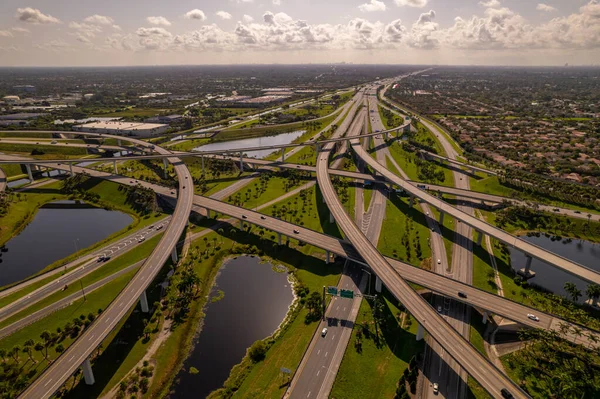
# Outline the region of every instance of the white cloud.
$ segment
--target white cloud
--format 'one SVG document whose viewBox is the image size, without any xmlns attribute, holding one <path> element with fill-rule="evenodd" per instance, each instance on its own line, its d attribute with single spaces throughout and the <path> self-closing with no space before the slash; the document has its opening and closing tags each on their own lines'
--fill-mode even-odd
<svg viewBox="0 0 600 399">
<path fill-rule="evenodd" d="M 156 27 L 146 28 L 142 27 L 137 29 L 136 34 L 141 37 L 159 36 L 162 37 L 172 37 L 171 33 L 165 29 L 160 27 Z"/>
<path fill-rule="evenodd" d="M 0 30 L 0 37 L 13 37 L 13 33 L 8 30 Z"/>
<path fill-rule="evenodd" d="M 412 25 L 411 34 L 408 43 L 411 47 L 427 49 L 435 48 L 439 46 L 439 32 L 438 30 L 439 26 L 434 20 L 436 15 L 435 11 L 431 10 L 429 12 L 421 14 L 418 20 Z"/>
<path fill-rule="evenodd" d="M 185 17 L 189 19 L 194 19 L 204 21 L 206 20 L 206 16 L 204 12 L 201 10 L 197 9 L 193 9 L 185 14 Z"/>
<path fill-rule="evenodd" d="M 375 0 L 371 0 L 369 1 L 371 2 L 362 4 L 358 7 L 361 12 L 367 12 L 384 11 L 386 10 L 386 6 L 384 2 L 383 1 Z"/>
<path fill-rule="evenodd" d="M 78 39 L 84 37 L 88 39 L 94 38 L 98 33 L 102 32 L 102 27 L 95 25 L 86 23 L 70 22 L 68 26 L 72 29 L 76 31 L 75 35 Z"/>
<path fill-rule="evenodd" d="M 428 2 L 428 0 L 394 0 L 395 4 L 400 7 L 403 6 L 408 6 L 412 7 L 421 8 L 426 6 Z"/>
<path fill-rule="evenodd" d="M 239 4 L 242 3 L 252 3 L 255 1 L 253 0 L 239 0 L 235 1 Z"/>
<path fill-rule="evenodd" d="M 496 8 L 500 6 L 500 1 L 498 0 L 486 0 L 484 1 L 480 1 L 479 4 L 487 8 Z"/>
<path fill-rule="evenodd" d="M 39 9 L 35 9 L 30 7 L 24 8 L 18 8 L 16 15 L 17 19 L 23 22 L 35 24 L 58 23 L 62 23 L 58 19 L 50 15 L 43 14 Z"/>
<path fill-rule="evenodd" d="M 24 28 L 20 27 L 14 27 L 10 29 L 12 30 L 12 31 L 20 33 L 28 33 L 30 32 L 29 29 Z"/>
<path fill-rule="evenodd" d="M 216 12 L 216 14 L 217 16 L 224 20 L 230 20 L 232 17 L 233 16 L 229 13 L 225 11 L 220 11 Z"/>
<path fill-rule="evenodd" d="M 272 4 L 277 6 L 281 5 L 281 0 L 272 0 Z"/>
<path fill-rule="evenodd" d="M 98 25 L 114 25 L 114 20 L 110 17 L 96 14 L 85 18 L 84 21 L 85 22 Z"/>
<path fill-rule="evenodd" d="M 151 24 L 154 25 L 167 26 L 171 26 L 171 22 L 166 18 L 162 16 L 150 16 L 145 19 Z"/>
<path fill-rule="evenodd" d="M 542 3 L 537 3 L 539 4 L 535 8 L 539 11 L 548 12 L 556 11 L 556 8 L 546 4 Z"/>
<path fill-rule="evenodd" d="M 244 23 L 250 23 L 254 21 L 254 18 L 252 16 L 245 14 L 242 19 Z"/>
</svg>

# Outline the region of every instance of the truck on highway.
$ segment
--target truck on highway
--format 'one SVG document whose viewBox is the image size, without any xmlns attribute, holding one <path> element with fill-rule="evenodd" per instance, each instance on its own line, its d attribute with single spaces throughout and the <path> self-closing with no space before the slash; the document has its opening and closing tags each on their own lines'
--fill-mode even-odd
<svg viewBox="0 0 600 399">
<path fill-rule="evenodd" d="M 426 189 L 426 186 L 422 184 L 417 184 L 417 188 L 424 189 Z"/>
</svg>

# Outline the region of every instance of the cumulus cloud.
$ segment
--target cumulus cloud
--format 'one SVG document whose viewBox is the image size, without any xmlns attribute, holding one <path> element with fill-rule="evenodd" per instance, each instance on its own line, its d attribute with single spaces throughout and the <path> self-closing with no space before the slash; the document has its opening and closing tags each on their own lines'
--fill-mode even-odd
<svg viewBox="0 0 600 399">
<path fill-rule="evenodd" d="M 281 0 L 272 0 L 272 4 L 277 6 L 281 5 Z"/>
<path fill-rule="evenodd" d="M 166 26 L 171 26 L 171 22 L 166 18 L 162 16 L 150 16 L 146 18 L 147 22 L 153 25 Z"/>
<path fill-rule="evenodd" d="M 538 11 L 549 12 L 556 11 L 556 8 L 546 4 L 542 3 L 538 3 L 536 7 L 536 8 Z"/>
<path fill-rule="evenodd" d="M 185 17 L 189 19 L 194 19 L 204 21 L 206 20 L 206 16 L 204 12 L 201 10 L 197 9 L 193 9 L 185 14 Z"/>
<path fill-rule="evenodd" d="M 86 23 L 70 22 L 68 26 L 72 29 L 76 31 L 74 34 L 79 41 L 88 42 L 93 38 L 99 33 L 102 32 L 102 28 L 100 26 Z"/>
<path fill-rule="evenodd" d="M 60 23 L 60 20 L 50 15 L 44 14 L 38 9 L 36 9 L 29 7 L 24 8 L 18 8 L 16 15 L 17 19 L 23 22 L 34 24 L 41 24 Z"/>
<path fill-rule="evenodd" d="M 233 16 L 229 13 L 225 11 L 220 11 L 216 12 L 216 14 L 217 16 L 224 20 L 230 20 L 232 17 Z"/>
<path fill-rule="evenodd" d="M 254 20 L 255 19 L 251 16 L 246 14 L 242 16 L 242 21 L 247 24 L 252 23 Z"/>
<path fill-rule="evenodd" d="M 24 28 L 20 27 L 14 27 L 10 29 L 12 30 L 12 31 L 20 33 L 28 33 L 30 32 L 29 29 Z"/>
<path fill-rule="evenodd" d="M 84 22 L 99 25 L 113 25 L 114 21 L 111 17 L 95 14 L 84 19 Z"/>
<path fill-rule="evenodd" d="M 375 0 L 371 0 L 369 1 L 371 2 L 362 4 L 358 7 L 361 12 L 367 12 L 384 11 L 386 10 L 386 6 L 384 2 L 383 1 Z"/>
<path fill-rule="evenodd" d="M 484 1 L 480 1 L 479 4 L 487 8 L 496 8 L 500 6 L 500 1 L 498 0 L 486 0 Z"/>
<path fill-rule="evenodd" d="M 412 7 L 421 8 L 426 6 L 428 2 L 428 0 L 394 0 L 395 4 L 400 7 L 403 6 L 408 6 Z"/>
<path fill-rule="evenodd" d="M 429 12 L 421 14 L 419 18 L 412 26 L 410 39 L 408 43 L 411 47 L 427 49 L 437 48 L 439 44 L 439 25 L 434 20 L 436 15 L 435 11 L 431 10 Z"/>
<path fill-rule="evenodd" d="M 13 33 L 8 30 L 0 30 L 0 37 L 13 37 Z"/>
</svg>

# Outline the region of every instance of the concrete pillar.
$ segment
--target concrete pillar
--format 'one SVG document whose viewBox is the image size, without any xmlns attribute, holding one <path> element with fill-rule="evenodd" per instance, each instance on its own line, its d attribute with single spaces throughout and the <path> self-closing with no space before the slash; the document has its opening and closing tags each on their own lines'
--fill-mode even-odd
<svg viewBox="0 0 600 399">
<path fill-rule="evenodd" d="M 117 142 L 118 146 L 121 146 L 121 140 L 119 139 L 117 139 Z"/>
<path fill-rule="evenodd" d="M 330 211 L 329 217 L 329 221 L 330 223 L 334 223 L 335 221 L 333 214 Z"/>
<path fill-rule="evenodd" d="M 483 233 L 482 231 L 478 231 L 477 241 L 477 245 L 480 246 L 482 245 Z"/>
<path fill-rule="evenodd" d="M 330 252 L 327 250 L 326 249 L 325 262 L 327 264 L 331 263 L 330 262 Z"/>
<path fill-rule="evenodd" d="M 33 177 L 32 173 L 31 166 L 30 164 L 25 164 L 25 165 L 29 180 L 32 182 L 33 182 Z"/>
<path fill-rule="evenodd" d="M 281 151 L 281 158 L 282 162 L 285 162 L 285 148 L 282 148 Z"/>
<path fill-rule="evenodd" d="M 415 199 L 414 195 L 410 195 L 410 199 L 409 206 L 412 207 L 413 207 L 414 203 L 414 199 Z"/>
<path fill-rule="evenodd" d="M 473 174 L 475 174 L 475 169 L 471 169 L 471 174 L 475 175 Z"/>
<path fill-rule="evenodd" d="M 483 322 L 483 324 L 487 324 L 488 318 L 488 313 L 486 310 L 483 314 L 482 324 Z"/>
<path fill-rule="evenodd" d="M 439 225 L 442 226 L 443 224 L 444 217 L 445 213 L 444 212 L 440 210 Z"/>
<path fill-rule="evenodd" d="M 278 245 L 282 245 L 282 234 L 280 233 L 278 233 Z"/>
<path fill-rule="evenodd" d="M 51 173 L 51 169 L 49 168 L 47 168 L 46 171 L 47 177 L 50 178 L 51 176 L 50 171 Z M 60 170 L 59 173 L 60 175 Z"/>
<path fill-rule="evenodd" d="M 529 279 L 530 278 L 535 277 L 536 273 L 533 271 L 531 271 L 532 258 L 530 255 L 526 255 L 526 263 L 525 268 L 520 269 L 517 273 L 525 279 Z"/>
<path fill-rule="evenodd" d="M 165 179 L 169 176 L 167 174 L 168 162 L 166 158 L 163 158 L 164 172 L 164 177 Z"/>
<path fill-rule="evenodd" d="M 95 383 L 95 379 L 93 373 L 91 365 L 89 358 L 87 358 L 81 365 L 83 372 L 85 383 L 88 385 L 92 385 Z"/>
<path fill-rule="evenodd" d="M 177 249 L 174 247 L 171 253 L 171 258 L 173 262 L 174 263 L 175 263 L 179 260 L 178 259 Z"/>
<path fill-rule="evenodd" d="M 419 341 L 423 339 L 424 337 L 425 331 L 421 324 L 419 322 L 418 326 L 418 330 L 416 336 L 416 340 Z"/>
<path fill-rule="evenodd" d="M 375 288 L 376 292 L 381 292 L 382 290 L 382 282 L 378 275 L 377 277 L 376 275 L 376 281 Z"/>
<path fill-rule="evenodd" d="M 240 164 L 239 169 L 240 167 L 240 172 L 243 172 L 244 171 L 243 158 L 243 154 L 244 153 L 240 152 Z"/>
<path fill-rule="evenodd" d="M 205 169 L 204 156 L 201 156 L 202 169 L 202 173 L 204 176 L 205 172 Z"/>
<path fill-rule="evenodd" d="M 116 174 L 118 174 L 118 171 L 116 159 L 114 162 L 113 160 L 114 172 Z"/>
<path fill-rule="evenodd" d="M 206 208 L 206 217 L 208 218 L 212 217 L 211 216 L 210 217 L 211 213 L 210 209 Z"/>
<path fill-rule="evenodd" d="M 140 299 L 140 304 L 141 310 L 142 312 L 147 313 L 149 312 L 149 307 L 147 297 L 145 289 L 140 296 L 139 301 Z"/>
<path fill-rule="evenodd" d="M 530 270 L 532 262 L 532 257 L 528 255 L 526 255 L 526 262 L 525 271 L 526 273 L 530 272 Z"/>
<path fill-rule="evenodd" d="M 244 226 L 244 223 L 242 219 L 239 219 L 240 226 L 240 230 L 243 230 Z"/>
<path fill-rule="evenodd" d="M 73 174 L 73 164 L 71 163 L 69 163 L 70 173 L 71 177 Z"/>
<path fill-rule="evenodd" d="M 316 151 L 317 153 L 320 152 L 320 145 L 319 143 L 315 143 Z"/>
</svg>

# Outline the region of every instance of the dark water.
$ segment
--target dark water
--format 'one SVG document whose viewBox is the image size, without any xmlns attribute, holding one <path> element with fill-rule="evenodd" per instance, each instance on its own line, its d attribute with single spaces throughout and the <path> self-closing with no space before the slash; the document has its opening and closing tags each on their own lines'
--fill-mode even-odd
<svg viewBox="0 0 600 399">
<path fill-rule="evenodd" d="M 230 141 L 218 142 L 207 144 L 194 148 L 193 151 L 235 150 L 241 148 L 250 148 L 255 147 L 281 145 L 288 144 L 306 132 L 302 130 L 288 133 L 284 133 L 272 136 L 257 137 Z M 266 149 L 264 150 L 249 151 L 245 154 L 249 157 L 264 158 L 277 150 Z"/>
<path fill-rule="evenodd" d="M 293 299 L 293 294 L 286 273 L 273 272 L 271 264 L 261 264 L 259 258 L 242 256 L 224 263 L 217 279 L 213 295 L 218 290 L 224 291 L 224 298 L 214 303 L 209 302 L 202 330 L 192 351 L 177 377 L 178 381 L 170 398 L 204 398 L 214 390 L 220 388 L 229 375 L 230 369 L 242 360 L 248 347 L 256 341 L 267 337 L 273 333 L 283 320 Z M 199 370 L 199 374 L 192 374 L 188 371 L 192 366 Z"/>
<path fill-rule="evenodd" d="M 29 225 L 17 236 L 6 242 L 6 252 L 1 252 L 0 275 L 0 287 L 26 278 L 36 273 L 57 260 L 64 258 L 80 249 L 87 247 L 126 227 L 132 222 L 132 218 L 127 214 L 116 211 L 109 211 L 98 208 L 69 208 L 69 201 L 59 201 L 49 204 L 49 208 L 40 208 Z M 65 205 L 63 209 L 53 208 L 59 204 Z"/>
<path fill-rule="evenodd" d="M 540 237 L 521 237 L 522 239 L 589 268 L 600 272 L 600 245 L 586 241 L 582 241 L 575 239 L 569 242 L 566 239 L 553 241 L 542 234 Z M 567 296 L 564 287 L 565 282 L 571 282 L 576 284 L 583 294 L 580 302 L 586 300 L 585 293 L 588 283 L 572 275 L 541 261 L 534 258 L 531 266 L 531 270 L 536 272 L 536 276 L 528 281 L 531 283 L 540 286 L 559 295 Z M 526 262 L 523 252 L 510 248 L 512 267 L 516 270 L 523 268 Z"/>
</svg>

